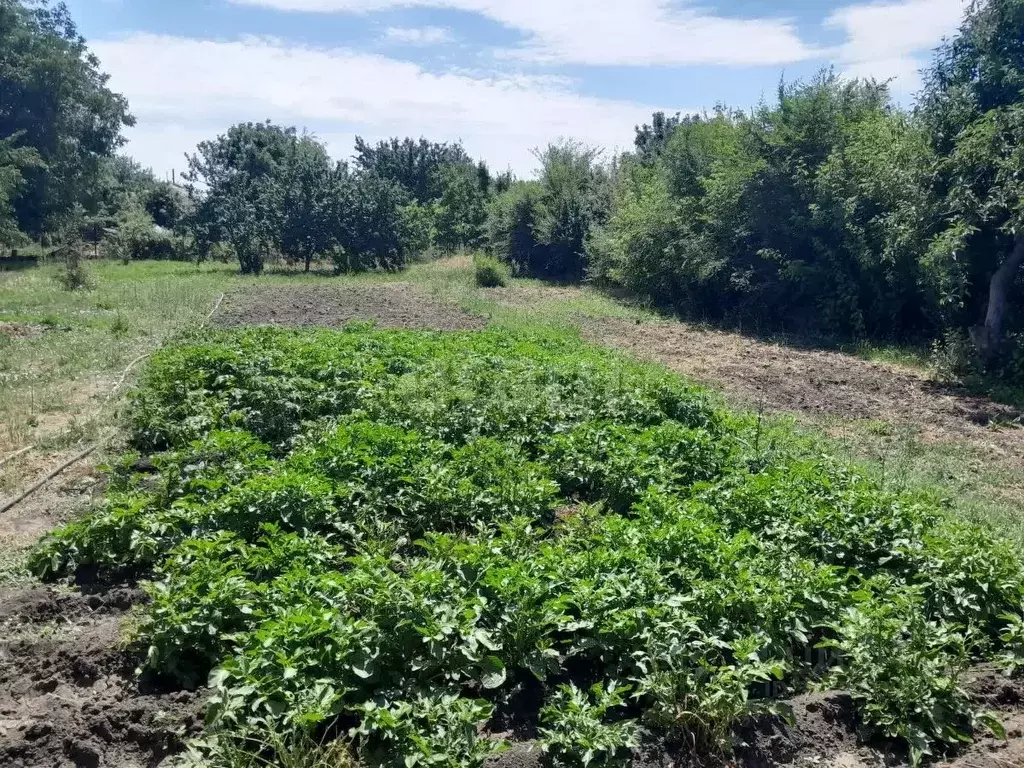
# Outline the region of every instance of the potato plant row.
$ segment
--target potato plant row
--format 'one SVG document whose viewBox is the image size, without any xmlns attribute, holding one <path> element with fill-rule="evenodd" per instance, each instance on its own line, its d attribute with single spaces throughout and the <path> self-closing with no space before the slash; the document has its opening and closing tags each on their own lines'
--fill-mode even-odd
<svg viewBox="0 0 1024 768">
<path fill-rule="evenodd" d="M 758 715 L 786 716 L 785 698 L 814 687 L 841 688 L 854 696 L 867 733 L 905 741 L 913 763 L 970 738 L 996 722 L 973 709 L 958 680 L 970 663 L 1011 656 L 1020 619 L 1024 572 L 1017 554 L 989 531 L 954 518 L 933 495 L 890 491 L 787 429 L 765 427 L 760 418 L 728 411 L 709 394 L 667 371 L 587 346 L 574 336 L 550 331 L 455 333 L 384 331 L 354 325 L 341 332 L 258 330 L 205 334 L 159 352 L 131 400 L 131 433 L 136 450 L 113 467 L 103 506 L 53 533 L 32 556 L 39 577 L 144 578 L 149 597 L 135 632 L 148 671 L 185 687 L 210 682 L 207 729 L 190 756 L 207 764 L 255 764 L 306 745 L 338 740 L 366 765 L 476 767 L 508 745 L 496 735 L 511 715 L 535 727 L 539 744 L 557 765 L 626 760 L 642 739 L 686 743 L 710 753 L 733 750 L 738 727 Z"/>
</svg>

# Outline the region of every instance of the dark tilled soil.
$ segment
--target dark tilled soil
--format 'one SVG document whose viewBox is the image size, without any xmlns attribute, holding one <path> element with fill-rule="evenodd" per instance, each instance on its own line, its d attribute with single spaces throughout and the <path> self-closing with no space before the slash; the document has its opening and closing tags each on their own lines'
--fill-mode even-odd
<svg viewBox="0 0 1024 768">
<path fill-rule="evenodd" d="M 795 348 L 753 339 L 737 333 L 704 329 L 677 322 L 640 323 L 611 319 L 587 319 L 581 322 L 584 335 L 592 340 L 665 365 L 724 392 L 730 398 L 749 407 L 794 414 L 818 425 L 830 418 L 883 421 L 894 426 L 907 426 L 932 443 L 965 444 L 1005 467 L 1024 470 L 1024 414 L 1013 407 L 934 382 L 919 373 L 890 365 L 874 363 L 834 351 Z"/>
<path fill-rule="evenodd" d="M 763 717 L 735 733 L 738 745 L 733 756 L 712 756 L 705 750 L 696 752 L 686 745 L 667 743 L 647 732 L 642 733 L 641 746 L 634 751 L 628 764 L 633 768 L 884 768 L 906 765 L 906 753 L 887 743 L 865 744 L 861 736 L 853 700 L 841 691 L 800 695 L 787 701 L 792 710 L 791 723 L 780 717 Z M 1024 715 L 1019 708 L 1024 701 L 1024 681 L 1010 681 L 994 668 L 982 667 L 973 671 L 967 682 L 968 691 L 977 702 L 997 715 L 1007 730 L 1007 740 L 984 736 L 957 754 L 936 760 L 933 764 L 954 768 L 1021 768 L 1024 764 Z M 549 764 L 534 741 L 515 743 L 510 750 L 489 760 L 486 768 L 542 768 Z"/>
<path fill-rule="evenodd" d="M 585 334 L 607 344 L 665 364 L 696 379 L 708 382 L 754 406 L 762 404 L 769 410 L 834 415 L 856 419 L 884 419 L 900 422 L 913 420 L 951 438 L 976 435 L 977 431 L 995 424 L 1011 424 L 1024 418 L 1016 408 L 933 382 L 919 374 L 832 351 L 787 347 L 723 331 L 707 330 L 680 323 L 638 323 L 611 319 L 588 321 L 584 329 Z M 1024 430 L 1006 429 L 1016 445 L 1024 450 Z"/>
<path fill-rule="evenodd" d="M 139 682 L 133 673 L 139 659 L 122 647 L 121 628 L 126 610 L 141 597 L 137 591 L 123 588 L 100 594 L 82 595 L 37 587 L 4 590 L 0 600 L 0 765 L 27 768 L 54 766 L 141 768 L 158 764 L 167 755 L 181 750 L 185 738 L 199 731 L 203 695 L 198 692 L 164 692 Z"/>
<path fill-rule="evenodd" d="M 482 328 L 486 321 L 452 306 L 434 300 L 421 294 L 415 287 L 404 283 L 390 283 L 372 286 L 305 285 L 251 289 L 228 295 L 213 322 L 214 326 L 227 327 L 246 325 L 270 325 L 290 327 L 317 327 L 338 328 L 354 321 L 372 321 L 382 328 L 452 330 L 473 330 Z"/>
</svg>

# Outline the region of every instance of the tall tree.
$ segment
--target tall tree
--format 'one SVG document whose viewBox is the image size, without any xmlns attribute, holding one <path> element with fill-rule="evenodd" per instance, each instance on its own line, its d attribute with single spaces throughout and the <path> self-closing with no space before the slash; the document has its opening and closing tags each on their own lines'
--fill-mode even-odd
<svg viewBox="0 0 1024 768">
<path fill-rule="evenodd" d="M 184 177 L 189 184 L 189 193 L 195 203 L 191 226 L 198 245 L 203 248 L 215 242 L 227 242 L 235 249 L 243 273 L 258 274 L 262 271 L 266 254 L 279 248 L 284 216 L 283 204 L 288 165 L 294 155 L 297 138 L 295 129 L 267 123 L 244 123 L 236 125 L 214 140 L 200 143 L 195 154 L 188 158 L 188 170 Z"/>
<path fill-rule="evenodd" d="M 14 138 L 15 146 L 33 148 L 41 162 L 24 170 L 24 186 L 13 203 L 20 229 L 36 236 L 76 205 L 83 205 L 88 213 L 95 212 L 97 202 L 93 194 L 102 171 L 102 162 L 124 143 L 121 128 L 134 124 L 125 99 L 107 88 L 108 76 L 101 72 L 97 58 L 89 52 L 64 3 L 50 4 L 45 0 L 0 0 L 0 139 Z"/>
<path fill-rule="evenodd" d="M 486 167 L 482 164 L 475 168 L 470 165 L 450 165 L 441 170 L 442 193 L 435 206 L 435 222 L 437 246 L 448 251 L 479 246 L 483 237 L 487 215 L 486 204 L 489 179 Z"/>
<path fill-rule="evenodd" d="M 0 245 L 18 245 L 26 239 L 19 227 L 14 208 L 14 203 L 24 185 L 24 173 L 26 169 L 38 163 L 38 155 L 30 148 L 15 148 L 15 136 L 7 139 L 0 139 Z"/>
<path fill-rule="evenodd" d="M 663 110 L 652 114 L 652 123 L 636 127 L 634 143 L 638 156 L 645 162 L 653 162 L 665 148 L 682 121 L 679 113 L 667 117 Z"/>
<path fill-rule="evenodd" d="M 411 138 L 399 139 L 395 137 L 372 146 L 360 137 L 356 137 L 355 160 L 357 170 L 401 184 L 417 203 L 427 204 L 437 200 L 443 192 L 442 172 L 445 167 L 453 165 L 463 165 L 472 166 L 472 160 L 460 144 L 435 143 L 422 138 L 417 141 Z"/>
<path fill-rule="evenodd" d="M 941 300 L 955 312 L 958 308 L 981 319 L 970 333 L 985 361 L 995 365 L 1005 353 L 1005 331 L 1015 285 L 1024 266 L 1024 43 L 1024 0 L 974 0 L 958 35 L 941 47 L 928 77 L 921 110 L 940 161 L 940 179 L 948 213 L 944 230 L 934 242 L 927 256 Z"/>
<path fill-rule="evenodd" d="M 306 271 L 310 269 L 312 259 L 319 254 L 326 254 L 338 241 L 339 233 L 337 224 L 341 216 L 338 206 L 338 197 L 344 194 L 344 187 L 347 170 L 344 166 L 336 169 L 324 146 L 311 137 L 303 136 L 295 141 L 285 162 L 282 183 L 282 217 L 281 249 L 284 254 L 302 260 Z"/>
</svg>

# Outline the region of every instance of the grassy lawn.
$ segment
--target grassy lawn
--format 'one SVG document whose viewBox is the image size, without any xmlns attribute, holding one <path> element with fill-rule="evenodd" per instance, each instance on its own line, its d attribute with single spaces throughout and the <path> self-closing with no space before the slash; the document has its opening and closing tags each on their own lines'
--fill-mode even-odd
<svg viewBox="0 0 1024 768">
<path fill-rule="evenodd" d="M 88 436 L 96 427 L 95 414 L 127 365 L 134 359 L 157 348 L 170 336 L 203 320 L 230 279 L 222 266 L 197 268 L 175 263 L 139 263 L 127 265 L 106 262 L 90 265 L 95 289 L 70 292 L 61 289 L 56 279 L 56 266 L 0 273 L 0 455 L 6 455 L 29 444 L 38 442 L 44 448 L 60 448 Z"/>
</svg>

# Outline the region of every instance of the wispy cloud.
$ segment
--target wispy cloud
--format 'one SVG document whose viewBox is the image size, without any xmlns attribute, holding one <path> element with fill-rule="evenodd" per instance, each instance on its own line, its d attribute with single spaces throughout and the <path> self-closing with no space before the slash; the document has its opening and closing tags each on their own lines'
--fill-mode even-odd
<svg viewBox="0 0 1024 768">
<path fill-rule="evenodd" d="M 425 27 L 389 27 L 385 30 L 384 39 L 388 42 L 405 45 L 425 46 L 434 45 L 450 42 L 454 39 L 450 29 L 434 26 Z"/>
<path fill-rule="evenodd" d="M 838 62 L 845 73 L 852 76 L 894 79 L 894 91 L 906 97 L 919 90 L 921 82 L 919 70 L 928 65 L 930 53 L 943 39 L 956 31 L 967 6 L 967 0 L 904 0 L 900 2 L 880 2 L 852 5 L 839 9 L 826 19 L 826 26 L 844 31 L 847 41 L 835 52 Z"/>
<path fill-rule="evenodd" d="M 447 8 L 479 14 L 524 34 L 524 42 L 510 53 L 531 61 L 599 65 L 661 65 L 718 64 L 737 66 L 786 64 L 816 57 L 820 52 L 802 41 L 790 21 L 771 18 L 737 18 L 718 15 L 701 5 L 660 0 L 452 0 L 230 0 L 236 4 L 255 5 L 286 11 L 316 13 L 366 13 L 401 7 Z"/>
<path fill-rule="evenodd" d="M 394 135 L 427 136 L 436 140 L 462 140 L 470 153 L 498 168 L 512 167 L 519 175 L 528 175 L 536 165 L 529 150 L 562 136 L 573 136 L 612 150 L 631 146 L 634 124 L 647 120 L 656 106 L 580 95 L 556 79 L 430 73 L 414 63 L 346 49 L 311 48 L 265 38 L 219 41 L 141 34 L 118 40 L 96 41 L 91 45 L 112 77 L 111 86 L 127 95 L 140 124 L 127 133 L 132 142 L 127 150 L 161 173 L 182 165 L 182 153 L 193 148 L 197 140 L 214 136 L 236 121 L 269 119 L 310 129 L 328 142 L 335 157 L 348 157 L 356 133 L 375 139 Z"/>
</svg>

